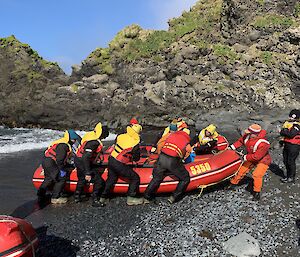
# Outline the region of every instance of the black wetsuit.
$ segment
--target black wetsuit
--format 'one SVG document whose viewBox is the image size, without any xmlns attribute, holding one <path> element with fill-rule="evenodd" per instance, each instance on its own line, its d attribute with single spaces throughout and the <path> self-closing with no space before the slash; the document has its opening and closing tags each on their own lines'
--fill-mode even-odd
<svg viewBox="0 0 300 257">
<path fill-rule="evenodd" d="M 61 174 L 60 170 L 64 170 L 64 169 L 66 165 L 66 160 L 69 150 L 69 149 L 68 145 L 64 143 L 59 143 L 61 144 L 58 144 L 55 150 L 56 154 L 56 161 L 49 157 L 45 156 L 42 162 L 42 166 L 44 170 L 44 174 L 45 178 L 37 193 L 38 197 L 44 197 L 48 188 L 52 185 L 54 184 L 52 194 L 52 198 L 59 198 L 62 191 L 64 187 L 66 180 L 66 174 Z"/>
<path fill-rule="evenodd" d="M 114 157 L 110 156 L 108 162 L 108 167 L 109 171 L 108 174 L 108 178 L 106 182 L 106 185 L 101 197 L 106 198 L 108 198 L 111 191 L 120 176 L 122 178 L 128 179 L 129 183 L 129 186 L 127 194 L 128 196 L 135 197 L 139 191 L 140 179 L 139 175 L 129 166 L 115 159 Z M 132 157 L 132 161 L 138 161 L 140 158 L 140 148 L 139 144 L 135 146 L 134 146 L 131 152 Z"/>
<path fill-rule="evenodd" d="M 295 179 L 296 171 L 296 160 L 299 154 L 300 149 L 300 145 L 298 144 L 294 144 L 289 142 L 283 141 L 284 145 L 283 152 L 283 161 L 285 165 L 287 172 L 287 178 L 290 178 Z M 293 138 L 300 134 L 300 127 L 298 124 L 294 124 L 292 128 L 290 130 L 286 128 L 280 131 L 280 135 L 286 138 L 292 139 Z"/>
<path fill-rule="evenodd" d="M 154 194 L 155 194 L 163 180 L 167 176 L 173 175 L 179 179 L 179 182 L 173 194 L 176 201 L 182 196 L 186 189 L 190 181 L 190 177 L 188 172 L 185 168 L 180 158 L 178 157 L 174 157 L 161 153 L 157 162 L 153 170 L 153 178 L 149 184 L 144 194 L 144 197 L 149 200 L 153 199 Z"/>
<path fill-rule="evenodd" d="M 79 197 L 83 193 L 84 187 L 87 182 L 84 177 L 88 175 L 92 176 L 92 178 L 91 182 L 94 183 L 93 191 L 92 196 L 93 198 L 97 198 L 101 194 L 101 190 L 103 190 L 105 183 L 102 177 L 101 176 L 104 169 L 100 167 L 98 163 L 94 163 L 92 157 L 95 153 L 97 149 L 100 145 L 100 142 L 97 140 L 92 140 L 88 142 L 87 142 L 85 146 L 84 147 L 84 151 L 82 155 L 82 157 L 75 156 L 74 161 L 77 171 L 78 181 L 75 193 L 75 197 Z"/>
</svg>

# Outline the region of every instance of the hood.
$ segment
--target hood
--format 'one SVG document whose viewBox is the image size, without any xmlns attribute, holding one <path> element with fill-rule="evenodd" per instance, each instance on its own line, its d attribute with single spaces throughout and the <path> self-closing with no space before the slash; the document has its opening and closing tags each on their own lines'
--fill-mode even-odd
<svg viewBox="0 0 300 257">
<path fill-rule="evenodd" d="M 82 144 L 87 141 L 98 140 L 99 140 L 100 137 L 102 133 L 102 125 L 100 121 L 95 127 L 93 131 L 87 132 L 84 136 L 81 141 L 81 145 Z"/>
<path fill-rule="evenodd" d="M 127 133 L 128 135 L 136 140 L 140 140 L 139 134 L 136 132 L 132 126 L 127 126 Z"/>
<path fill-rule="evenodd" d="M 211 133 L 211 137 L 214 138 L 215 138 L 219 135 L 218 134 L 216 131 L 216 126 L 212 124 L 209 125 L 209 126 L 205 128 L 205 130 Z"/>
<path fill-rule="evenodd" d="M 68 131 L 65 131 L 63 138 L 57 140 L 51 143 L 51 145 L 58 144 L 62 143 L 69 144 L 70 137 Z"/>
<path fill-rule="evenodd" d="M 257 137 L 257 138 L 261 139 L 259 138 L 265 138 L 267 133 L 265 129 L 264 131 L 263 128 L 259 133 Z"/>
</svg>

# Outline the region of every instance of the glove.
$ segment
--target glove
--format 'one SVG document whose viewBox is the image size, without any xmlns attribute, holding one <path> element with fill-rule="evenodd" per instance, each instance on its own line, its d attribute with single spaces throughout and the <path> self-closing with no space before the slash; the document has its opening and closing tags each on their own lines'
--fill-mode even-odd
<svg viewBox="0 0 300 257">
<path fill-rule="evenodd" d="M 282 148 L 284 146 L 284 142 L 285 141 L 281 140 L 280 139 L 279 144 Z"/>
<path fill-rule="evenodd" d="M 60 170 L 60 177 L 65 177 L 67 173 L 66 171 L 62 170 Z"/>
<path fill-rule="evenodd" d="M 156 147 L 152 147 L 150 151 L 150 153 L 155 153 L 155 152 L 157 148 Z"/>
<path fill-rule="evenodd" d="M 217 140 L 212 140 L 206 144 L 208 147 L 212 147 L 216 146 L 217 142 Z"/>
</svg>

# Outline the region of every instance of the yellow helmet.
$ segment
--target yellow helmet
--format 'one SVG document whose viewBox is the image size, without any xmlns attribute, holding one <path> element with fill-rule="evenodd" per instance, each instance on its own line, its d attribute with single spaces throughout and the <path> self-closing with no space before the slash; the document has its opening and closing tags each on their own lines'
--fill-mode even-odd
<svg viewBox="0 0 300 257">
<path fill-rule="evenodd" d="M 206 127 L 205 131 L 206 130 L 212 134 L 213 135 L 216 131 L 216 126 L 213 124 L 211 124 L 207 127 Z"/>
<path fill-rule="evenodd" d="M 134 131 L 138 134 L 140 134 L 140 133 L 142 130 L 142 126 L 138 124 L 132 124 L 131 126 Z"/>
</svg>

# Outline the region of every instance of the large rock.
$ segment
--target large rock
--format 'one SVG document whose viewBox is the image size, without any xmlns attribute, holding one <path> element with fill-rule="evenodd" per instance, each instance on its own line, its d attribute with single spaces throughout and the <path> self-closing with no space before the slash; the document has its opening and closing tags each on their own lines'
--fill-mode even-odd
<svg viewBox="0 0 300 257">
<path fill-rule="evenodd" d="M 244 232 L 242 232 L 236 236 L 231 238 L 227 241 L 224 244 L 224 249 L 228 252 L 234 256 L 239 257 L 250 257 L 259 256 L 261 253 L 258 241 L 250 235 Z"/>
</svg>

